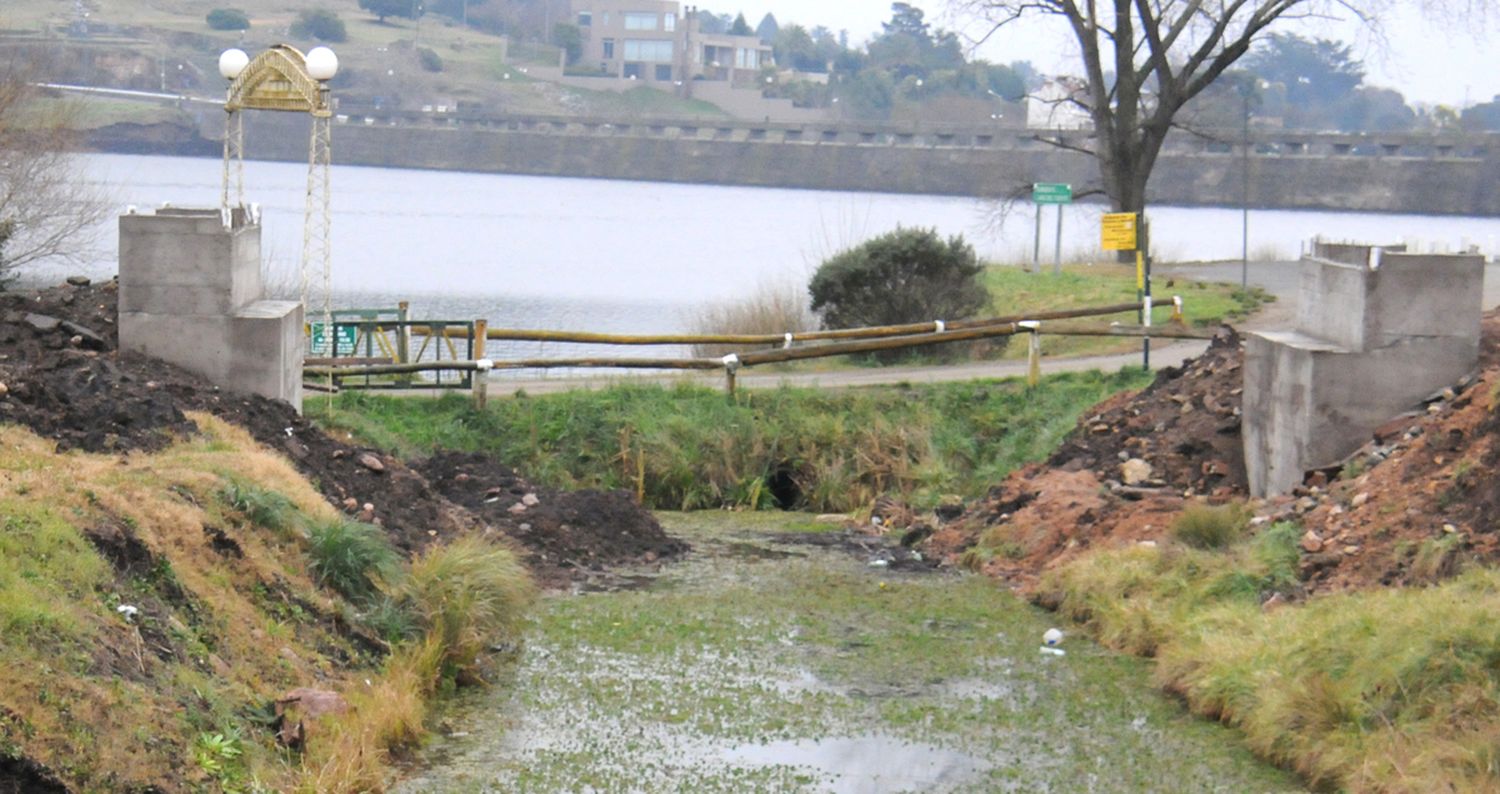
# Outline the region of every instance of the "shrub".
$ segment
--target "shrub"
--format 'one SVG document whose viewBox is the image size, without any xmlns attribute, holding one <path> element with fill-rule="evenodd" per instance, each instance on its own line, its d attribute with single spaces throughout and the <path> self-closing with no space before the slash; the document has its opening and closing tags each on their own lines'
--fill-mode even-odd
<svg viewBox="0 0 1500 794">
<path fill-rule="evenodd" d="M 517 639 L 523 614 L 534 592 L 527 571 L 509 549 L 473 535 L 429 548 L 412 563 L 407 576 L 398 589 L 399 599 L 408 605 L 430 637 L 441 641 L 441 670 L 444 677 L 476 676 L 479 657 L 493 645 Z"/>
<path fill-rule="evenodd" d="M 334 43 L 347 41 L 347 32 L 344 22 L 334 13 L 325 9 L 301 11 L 290 27 L 291 35 L 301 38 L 310 38 Z"/>
<path fill-rule="evenodd" d="M 312 559 L 312 569 L 320 584 L 330 587 L 349 598 L 360 601 L 368 600 L 376 591 L 376 584 L 396 569 L 398 558 L 381 528 L 343 518 L 313 525 L 309 530 L 309 553 Z"/>
<path fill-rule="evenodd" d="M 1199 504 L 1190 506 L 1182 512 L 1174 522 L 1171 529 L 1172 536 L 1178 541 L 1190 547 L 1201 549 L 1225 549 L 1244 535 L 1248 527 L 1250 517 L 1246 508 L 1240 504 L 1229 504 L 1213 506 Z"/>
<path fill-rule="evenodd" d="M 379 22 L 384 23 L 387 17 L 400 17 L 411 18 L 414 14 L 414 4 L 408 0 L 359 0 L 358 4 L 361 9 L 377 15 Z"/>
<path fill-rule="evenodd" d="M 417 50 L 418 59 L 421 66 L 425 71 L 437 73 L 444 71 L 444 63 L 440 55 L 435 51 L 426 47 L 419 47 Z"/>
<path fill-rule="evenodd" d="M 833 256 L 820 265 L 809 286 L 812 311 L 819 312 L 826 327 L 837 328 L 890 325 L 935 320 L 954 320 L 970 317 L 989 304 L 989 297 L 979 279 L 982 269 L 972 248 L 959 235 L 942 241 L 935 229 L 908 229 L 900 228 Z"/>
<path fill-rule="evenodd" d="M 224 8 L 215 8 L 206 15 L 206 22 L 212 30 L 228 31 L 247 30 L 252 26 L 246 13 L 238 9 Z"/>
<path fill-rule="evenodd" d="M 815 327 L 815 318 L 811 315 L 804 290 L 792 283 L 774 284 L 766 283 L 745 298 L 711 305 L 699 311 L 692 321 L 692 332 L 699 334 L 779 334 L 808 331 Z M 693 348 L 694 355 L 702 357 L 719 356 L 744 350 L 748 346 L 710 345 L 698 345 Z"/>
</svg>

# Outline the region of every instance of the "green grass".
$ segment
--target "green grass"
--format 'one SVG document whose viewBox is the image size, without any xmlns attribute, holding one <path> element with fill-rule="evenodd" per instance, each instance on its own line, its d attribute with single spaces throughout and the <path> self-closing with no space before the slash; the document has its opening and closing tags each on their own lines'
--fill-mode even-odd
<svg viewBox="0 0 1500 794">
<path fill-rule="evenodd" d="M 945 493 L 979 494 L 1016 467 L 1045 457 L 1075 424 L 1080 413 L 1111 394 L 1144 385 L 1147 377 L 1131 368 L 1114 374 L 1077 373 L 1049 376 L 1034 390 L 1015 380 L 830 391 L 791 389 L 740 392 L 732 401 L 719 392 L 699 387 L 621 386 L 598 392 L 585 391 L 494 401 L 481 413 L 464 396 L 425 401 L 354 393 L 339 396 L 333 417 L 321 413 L 322 422 L 349 429 L 373 444 L 418 456 L 440 449 L 489 452 L 540 481 L 558 487 L 641 488 L 646 505 L 662 509 L 778 506 L 771 488 L 778 479 L 795 483 L 798 495 L 791 506 L 818 511 L 846 511 L 866 507 L 877 495 L 891 493 L 929 507 Z M 326 410 L 317 400 L 308 412 Z"/>
<path fill-rule="evenodd" d="M 520 661 L 514 692 L 481 697 L 446 719 L 462 737 L 438 741 L 432 750 L 439 767 L 395 790 L 400 792 L 636 790 L 709 792 L 830 790 L 824 774 L 769 750 L 756 762 L 742 760 L 734 750 L 870 739 L 917 746 L 904 751 L 923 761 L 951 753 L 978 761 L 972 775 L 937 787 L 890 784 L 856 790 L 1027 791 L 1289 791 L 1298 788 L 1288 775 L 1254 762 L 1230 730 L 1189 716 L 1172 700 L 1152 693 L 1146 664 L 1079 641 L 1066 642 L 1067 658 L 1044 657 L 1037 649 L 1050 618 L 982 577 L 903 575 L 870 569 L 865 558 L 764 539 L 806 521 L 806 516 L 715 512 L 662 515 L 664 526 L 694 544 L 695 554 L 665 570 L 649 590 L 549 597 L 540 606 Z M 735 555 L 733 548 L 754 544 L 789 556 Z M 868 753 L 860 761 L 888 772 L 896 763 Z"/>
<path fill-rule="evenodd" d="M 1134 267 L 1108 264 L 1090 266 L 1066 266 L 1062 274 L 1053 275 L 1049 267 L 1041 274 L 1024 272 L 1020 267 L 994 266 L 985 269 L 982 279 L 992 298 L 993 316 L 1006 316 L 1034 311 L 1066 309 L 1134 302 L 1137 298 Z M 1254 289 L 1247 292 L 1234 285 L 1183 280 L 1168 288 L 1167 279 L 1157 278 L 1153 281 L 1153 325 L 1166 324 L 1172 311 L 1172 295 L 1180 295 L 1184 302 L 1184 317 L 1189 326 L 1210 327 L 1245 316 L 1270 299 L 1262 290 Z M 1052 356 L 1095 354 L 1133 349 L 1139 342 L 1129 340 L 1088 337 L 1047 337 L 1044 324 L 1042 342 L 1044 354 Z M 1136 324 L 1136 312 L 1090 319 L 1083 322 L 1118 322 Z M 1024 343 L 1010 345 L 1009 353 L 1014 356 L 1025 356 Z"/>
<path fill-rule="evenodd" d="M 1221 505 L 1194 504 L 1187 507 L 1172 524 L 1171 534 L 1174 539 L 1193 548 L 1209 550 L 1226 548 L 1245 534 L 1251 515 L 1244 505 L 1234 503 Z"/>
<path fill-rule="evenodd" d="M 1259 603 L 1268 592 L 1294 589 L 1297 527 L 1282 524 L 1221 554 L 1169 548 L 1097 553 L 1057 571 L 1043 585 L 1061 598 L 1061 613 L 1083 623 L 1108 646 L 1158 657 L 1156 683 L 1184 696 L 1194 710 L 1244 729 L 1249 747 L 1268 759 L 1295 769 L 1320 786 L 1355 791 L 1488 791 L 1500 788 L 1500 680 L 1493 674 L 1500 661 L 1500 625 L 1492 619 L 1500 604 L 1500 572 L 1475 569 L 1436 587 L 1377 590 L 1324 596 L 1265 613 Z"/>
<path fill-rule="evenodd" d="M 314 523 L 308 529 L 308 553 L 311 560 L 310 568 L 319 583 L 332 588 L 346 597 L 358 601 L 365 601 L 375 594 L 378 584 L 389 577 L 397 568 L 399 558 L 380 527 L 340 518 Z"/>
</svg>

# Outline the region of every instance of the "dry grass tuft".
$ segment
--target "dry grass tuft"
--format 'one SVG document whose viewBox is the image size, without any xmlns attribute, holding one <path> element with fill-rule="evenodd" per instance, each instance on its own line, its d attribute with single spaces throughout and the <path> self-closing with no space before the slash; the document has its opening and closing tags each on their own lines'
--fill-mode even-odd
<svg viewBox="0 0 1500 794">
<path fill-rule="evenodd" d="M 753 293 L 744 298 L 714 304 L 700 310 L 692 319 L 690 327 L 695 334 L 778 334 L 803 332 L 817 329 L 817 322 L 809 307 L 809 300 L 804 286 L 788 281 L 779 283 L 764 283 Z M 750 348 L 746 346 L 718 345 L 699 345 L 693 347 L 693 355 L 701 357 L 720 357 L 732 352 L 743 352 Z"/>
</svg>

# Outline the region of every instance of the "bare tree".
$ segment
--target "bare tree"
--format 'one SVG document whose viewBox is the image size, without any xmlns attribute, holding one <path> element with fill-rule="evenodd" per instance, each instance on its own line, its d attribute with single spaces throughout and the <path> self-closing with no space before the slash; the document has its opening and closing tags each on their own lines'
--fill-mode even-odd
<svg viewBox="0 0 1500 794">
<path fill-rule="evenodd" d="M 72 146 L 74 114 L 66 104 L 56 101 L 44 101 L 33 82 L 40 69 L 28 50 L 10 50 L 0 57 L 0 285 L 12 278 L 20 267 L 46 259 L 77 262 L 85 260 L 94 249 L 94 234 L 110 209 L 96 187 L 85 181 Z"/>
<path fill-rule="evenodd" d="M 1092 146 L 1078 143 L 1078 137 L 1041 137 L 1047 144 L 1093 156 L 1099 165 L 1102 188 L 1117 212 L 1141 212 L 1145 206 L 1147 184 L 1168 133 L 1179 124 L 1182 108 L 1222 76 L 1270 26 L 1279 21 L 1342 12 L 1369 21 L 1372 8 L 1361 9 L 1337 0 L 986 0 L 953 0 L 955 12 L 982 19 L 986 24 L 985 38 L 1007 25 L 1035 16 L 1061 21 L 1078 43 L 1085 87 L 1057 100 L 1084 110 L 1093 122 Z"/>
</svg>

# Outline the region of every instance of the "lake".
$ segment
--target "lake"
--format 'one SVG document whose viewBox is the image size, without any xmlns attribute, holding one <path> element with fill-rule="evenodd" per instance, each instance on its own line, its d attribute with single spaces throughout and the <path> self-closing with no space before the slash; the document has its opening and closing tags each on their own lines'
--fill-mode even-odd
<svg viewBox="0 0 1500 794">
<path fill-rule="evenodd" d="M 390 305 L 407 298 L 416 317 L 487 318 L 492 326 L 628 332 L 685 330 L 698 306 L 749 294 L 764 284 L 805 284 L 816 264 L 831 253 L 900 226 L 935 227 L 944 235 L 961 234 L 987 259 L 1014 263 L 1029 260 L 1034 232 L 1030 205 L 1017 207 L 1002 225 L 994 223 L 994 208 L 979 200 L 949 197 L 671 184 L 338 166 L 332 170 L 335 305 Z M 1294 258 L 1312 236 L 1383 243 L 1407 241 L 1424 250 L 1453 250 L 1473 244 L 1492 254 L 1500 237 L 1500 219 L 1298 211 L 1251 211 L 1249 244 L 1252 258 Z M 87 154 L 83 171 L 119 206 L 217 206 L 222 163 L 215 159 Z M 274 278 L 293 284 L 301 247 L 307 169 L 299 164 L 246 162 L 246 198 L 263 207 L 263 247 Z M 1150 212 L 1159 260 L 1239 259 L 1242 217 L 1238 209 L 1160 207 Z M 1072 205 L 1065 210 L 1063 249 L 1067 259 L 1105 261 L 1097 249 L 1099 205 Z M 85 273 L 95 277 L 114 274 L 117 249 L 115 223 L 99 229 L 97 254 Z M 1050 263 L 1055 215 L 1044 210 L 1043 263 Z M 515 353 L 562 355 L 555 345 L 518 347 Z M 51 280 L 80 268 L 44 268 L 39 274 Z"/>
</svg>

